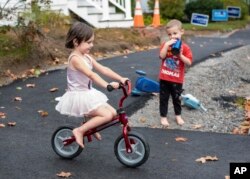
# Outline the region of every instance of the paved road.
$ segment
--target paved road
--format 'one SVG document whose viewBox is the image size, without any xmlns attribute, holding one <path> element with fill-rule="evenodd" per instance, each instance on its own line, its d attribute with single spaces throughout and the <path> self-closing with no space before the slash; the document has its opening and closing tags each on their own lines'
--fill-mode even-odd
<svg viewBox="0 0 250 179">
<path fill-rule="evenodd" d="M 224 178 L 225 175 L 229 175 L 229 162 L 250 162 L 249 147 L 250 149 L 249 136 L 244 136 L 176 130 L 169 130 L 142 128 L 132 128 L 146 136 L 150 145 L 151 151 L 149 159 L 144 165 L 137 169 L 129 169 L 122 166 L 115 158 L 113 151 L 114 142 L 116 138 L 120 133 L 120 127 L 115 126 L 103 132 L 103 139 L 100 143 L 95 141 L 89 144 L 80 156 L 73 160 L 62 160 L 52 151 L 50 140 L 52 133 L 58 126 L 66 124 L 75 126 L 79 124 L 80 119 L 70 118 L 58 114 L 54 109 L 56 103 L 54 98 L 63 94 L 66 87 L 66 75 L 65 70 L 58 70 L 36 78 L 29 79 L 25 81 L 18 81 L 10 85 L 0 88 L 0 111 L 7 113 L 7 119 L 0 119 L 0 123 L 6 123 L 13 120 L 17 123 L 15 127 L 0 128 L 0 177 L 6 179 L 18 179 L 22 178 L 29 179 L 49 179 L 57 178 L 56 173 L 63 171 L 67 171 L 72 173 L 74 178 L 150 178 L 191 179 L 199 178 L 210 179 Z M 136 77 L 135 70 L 138 69 L 145 70 L 148 76 L 155 79 L 157 78 L 159 63 L 157 59 L 158 53 L 158 49 L 131 54 L 126 58 L 122 56 L 104 60 L 101 62 L 135 81 Z M 194 37 L 188 39 L 194 52 L 194 60 L 197 62 L 219 52 L 235 48 L 241 45 L 245 45 L 250 43 L 248 39 L 250 33 L 249 29 L 237 33 L 228 38 Z M 140 98 L 129 97 L 126 104 L 130 114 L 135 110 L 142 107 L 147 97 L 138 97 Z M 206 155 L 217 156 L 219 161 L 204 163 L 206 164 L 198 164 L 195 160 Z M 116 105 L 120 93 L 116 91 L 111 93 L 105 92 L 109 95 L 111 104 Z M 174 141 L 177 136 L 187 137 L 189 141 L 182 143 Z M 44 110 L 50 114 L 46 117 L 42 117 L 38 114 L 37 110 Z M 26 88 L 27 83 L 36 83 L 36 88 Z M 54 87 L 58 87 L 59 91 L 52 93 L 48 90 Z M 17 96 L 23 97 L 21 102 L 12 100 Z M 16 89 L 19 87 L 23 88 L 20 90 Z"/>
</svg>

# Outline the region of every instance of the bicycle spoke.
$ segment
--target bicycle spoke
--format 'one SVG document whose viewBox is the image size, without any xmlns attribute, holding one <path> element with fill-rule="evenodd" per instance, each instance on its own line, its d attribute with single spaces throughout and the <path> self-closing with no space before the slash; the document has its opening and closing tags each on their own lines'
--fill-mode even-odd
<svg viewBox="0 0 250 179">
<path fill-rule="evenodd" d="M 74 146 L 70 146 L 69 149 L 69 151 L 74 151 Z"/>
<path fill-rule="evenodd" d="M 125 153 L 126 149 L 127 148 L 122 148 L 118 151 Z"/>
<path fill-rule="evenodd" d="M 133 148 L 136 148 L 139 144 L 138 140 L 137 142 L 134 143 L 136 144 L 133 144 Z"/>
<path fill-rule="evenodd" d="M 56 138 L 62 141 L 66 138 L 63 138 L 65 137 L 59 136 Z"/>
<path fill-rule="evenodd" d="M 141 151 L 140 153 L 137 149 L 135 152 L 135 154 L 137 154 L 139 156 L 143 156 Z"/>
<path fill-rule="evenodd" d="M 60 145 L 59 148 L 61 151 L 64 147 L 64 145 Z"/>
</svg>

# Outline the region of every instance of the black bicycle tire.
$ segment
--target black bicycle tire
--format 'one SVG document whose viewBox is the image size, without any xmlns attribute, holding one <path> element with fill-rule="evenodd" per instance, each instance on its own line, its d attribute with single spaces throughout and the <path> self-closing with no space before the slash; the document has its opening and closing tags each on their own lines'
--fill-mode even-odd
<svg viewBox="0 0 250 179">
<path fill-rule="evenodd" d="M 55 137 L 59 131 L 60 132 L 61 130 L 68 129 L 73 130 L 74 127 L 70 126 L 60 126 L 62 127 L 58 127 L 53 134 L 51 138 L 51 143 L 53 151 L 59 156 L 64 159 L 72 159 L 78 156 L 82 151 L 84 149 L 79 146 L 78 150 L 74 153 L 71 155 L 65 156 L 67 155 L 62 155 L 58 150 L 56 147 L 54 141 L 55 143 Z"/>
</svg>

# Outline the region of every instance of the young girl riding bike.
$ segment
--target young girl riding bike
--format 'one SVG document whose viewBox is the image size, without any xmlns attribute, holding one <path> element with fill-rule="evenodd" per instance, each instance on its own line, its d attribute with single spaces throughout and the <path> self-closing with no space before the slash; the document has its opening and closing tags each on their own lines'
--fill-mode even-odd
<svg viewBox="0 0 250 179">
<path fill-rule="evenodd" d="M 67 89 L 66 93 L 62 96 L 59 102 L 56 106 L 56 110 L 60 112 L 61 114 L 78 117 L 87 117 L 91 119 L 89 120 L 79 127 L 73 129 L 73 134 L 75 138 L 77 143 L 84 149 L 83 138 L 83 134 L 89 130 L 101 125 L 110 121 L 117 115 L 116 110 L 112 106 L 107 103 L 108 99 L 106 95 L 94 88 L 93 89 L 92 82 L 106 89 L 108 85 L 110 85 L 117 90 L 120 81 L 124 85 L 128 78 L 123 77 L 118 74 L 109 68 L 100 64 L 91 56 L 88 54 L 93 46 L 94 38 L 94 33 L 92 28 L 85 24 L 80 22 L 77 22 L 72 25 L 67 34 L 66 43 L 64 47 L 72 49 L 72 51 L 68 58 L 67 77 Z M 114 80 L 119 82 L 111 82 L 109 83 L 96 73 L 92 71 L 93 69 L 106 76 Z M 99 133 L 95 133 L 95 137 L 99 140 L 101 140 L 101 136 Z"/>
</svg>

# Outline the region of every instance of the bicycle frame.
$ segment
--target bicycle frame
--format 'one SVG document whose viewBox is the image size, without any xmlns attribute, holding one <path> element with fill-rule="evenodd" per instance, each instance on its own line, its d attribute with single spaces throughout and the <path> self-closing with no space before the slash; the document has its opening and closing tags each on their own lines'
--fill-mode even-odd
<svg viewBox="0 0 250 179">
<path fill-rule="evenodd" d="M 119 103 L 119 108 L 117 109 L 117 113 L 118 115 L 109 122 L 88 131 L 84 134 L 84 137 L 87 137 L 89 143 L 90 141 L 91 143 L 92 139 L 91 135 L 92 135 L 97 132 L 101 131 L 105 129 L 115 125 L 119 123 L 122 124 L 123 127 L 122 132 L 124 139 L 126 147 L 126 151 L 129 153 L 133 152 L 132 151 L 131 143 L 133 143 L 133 141 L 129 141 L 128 137 L 128 133 L 131 129 L 128 124 L 128 116 L 127 116 L 125 111 L 123 108 L 123 103 L 124 101 L 128 96 L 131 92 L 131 82 L 129 81 L 127 81 L 127 85 L 123 85 L 121 83 L 119 88 L 121 88 L 123 92 L 123 96 L 120 98 Z M 71 137 L 63 141 L 64 146 L 65 146 L 69 145 L 75 141 L 75 137 L 73 136 L 71 136 Z M 127 89 L 126 87 L 127 86 Z"/>
</svg>

